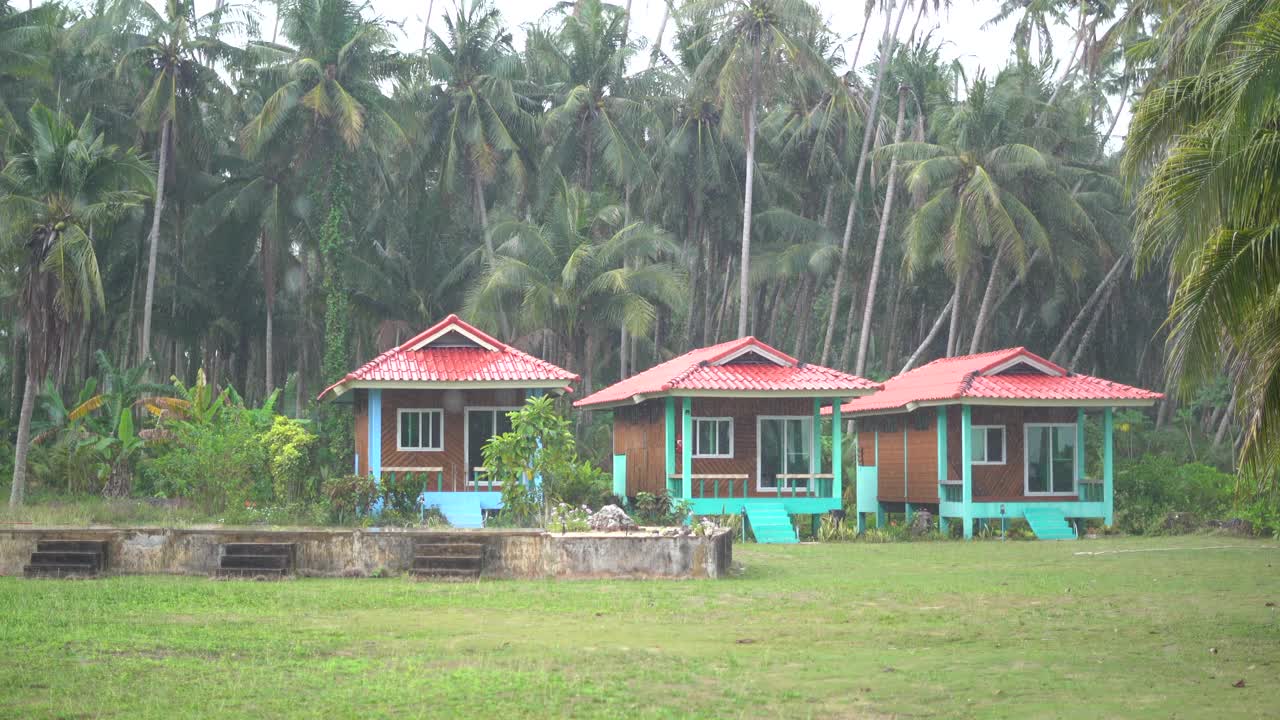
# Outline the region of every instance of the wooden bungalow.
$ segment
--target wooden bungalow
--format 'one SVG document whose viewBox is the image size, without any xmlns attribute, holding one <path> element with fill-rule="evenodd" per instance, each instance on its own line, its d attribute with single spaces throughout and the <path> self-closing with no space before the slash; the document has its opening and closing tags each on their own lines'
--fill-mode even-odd
<svg viewBox="0 0 1280 720">
<path fill-rule="evenodd" d="M 817 514 L 841 508 L 842 479 L 840 403 L 845 399 L 871 393 L 880 386 L 861 378 L 820 366 L 805 364 L 754 338 L 748 337 L 689 352 L 599 391 L 575 403 L 578 408 L 613 409 L 613 474 L 615 495 L 634 497 L 637 493 L 667 494 L 675 500 L 689 500 L 695 514 L 745 514 L 760 542 L 796 542 L 791 514 Z M 830 424 L 832 455 L 829 466 L 823 462 L 821 412 L 824 406 L 834 408 L 835 421 Z"/>
<path fill-rule="evenodd" d="M 1025 518 L 1039 539 L 1075 538 L 1078 530 L 1070 520 L 1099 517 L 1109 526 L 1113 521 L 1113 407 L 1148 407 L 1163 396 L 1158 393 L 1072 372 L 1020 347 L 975 355 L 941 359 L 885 381 L 883 392 L 846 402 L 842 410 L 856 422 L 858 456 L 857 483 L 858 529 L 865 529 L 865 515 L 875 513 L 883 525 L 886 510 L 910 513 L 926 506 L 938 516 L 943 531 L 949 521 L 961 521 L 964 538 L 972 537 L 975 522 Z M 1089 413 L 1101 414 L 1103 448 L 1097 478 L 1086 477 L 1086 421 Z"/>
<path fill-rule="evenodd" d="M 565 392 L 579 376 L 499 341 L 452 315 L 403 343 L 375 357 L 323 391 L 318 398 L 353 402 L 355 430 L 355 474 L 373 476 L 379 483 L 389 474 L 407 474 L 422 482 L 424 506 L 439 507 L 454 527 L 481 527 L 484 511 L 501 508 L 501 488 L 485 476 L 480 450 L 490 437 L 510 430 L 509 412 L 519 408 L 528 396 Z"/>
</svg>

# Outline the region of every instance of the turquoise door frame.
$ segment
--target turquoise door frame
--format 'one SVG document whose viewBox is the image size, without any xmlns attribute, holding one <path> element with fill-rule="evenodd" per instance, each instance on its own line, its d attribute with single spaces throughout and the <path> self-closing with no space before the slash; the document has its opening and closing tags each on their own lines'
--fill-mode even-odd
<svg viewBox="0 0 1280 720">
<path fill-rule="evenodd" d="M 940 504 L 945 496 L 945 490 L 944 485 L 947 480 L 948 451 L 947 446 L 947 405 L 937 407 L 937 464 L 938 496 Z M 947 520 L 940 512 L 938 518 L 940 534 L 946 535 L 948 528 Z"/>
<path fill-rule="evenodd" d="M 367 445 L 368 471 L 373 477 L 378 493 L 371 509 L 374 515 L 380 514 L 384 504 L 380 490 L 382 443 L 382 393 L 380 388 L 368 389 L 367 410 Z"/>
</svg>

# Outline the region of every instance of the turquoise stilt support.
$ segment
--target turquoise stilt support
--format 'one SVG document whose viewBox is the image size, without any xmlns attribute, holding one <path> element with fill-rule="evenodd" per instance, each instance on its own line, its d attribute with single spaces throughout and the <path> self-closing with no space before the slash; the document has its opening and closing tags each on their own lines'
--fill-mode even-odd
<svg viewBox="0 0 1280 720">
<path fill-rule="evenodd" d="M 877 503 L 876 512 L 877 528 L 882 529 L 887 526 L 887 516 L 883 506 Z"/>
<path fill-rule="evenodd" d="M 832 405 L 833 409 L 832 416 L 832 463 L 833 485 L 833 497 L 843 505 L 843 424 L 840 398 L 832 398 Z"/>
<path fill-rule="evenodd" d="M 1104 426 L 1103 430 L 1104 440 L 1103 467 L 1103 500 L 1105 516 L 1103 521 L 1107 527 L 1114 524 L 1114 495 L 1113 476 L 1114 448 L 1113 433 L 1114 427 L 1113 408 L 1107 407 L 1104 411 Z"/>
<path fill-rule="evenodd" d="M 380 514 L 383 507 L 383 501 L 380 490 L 381 486 L 382 424 L 382 398 L 381 389 L 368 389 L 367 428 L 368 435 L 367 440 L 368 467 L 369 473 L 374 479 L 375 484 L 379 491 L 378 496 L 371 508 L 373 514 Z"/>
<path fill-rule="evenodd" d="M 972 420 L 971 405 L 961 405 L 961 448 L 962 510 L 963 534 L 964 538 L 969 539 L 973 536 L 972 491 Z"/>
<path fill-rule="evenodd" d="M 668 490 L 668 494 L 673 496 L 671 476 L 675 473 L 676 463 L 676 436 L 675 401 L 674 397 L 666 397 L 665 402 L 665 468 L 664 483 Z"/>
<path fill-rule="evenodd" d="M 908 502 L 909 503 L 905 503 L 905 523 L 910 524 L 913 514 L 914 516 L 915 510 L 913 504 Z"/>
<path fill-rule="evenodd" d="M 937 469 L 939 509 L 938 520 L 940 533 L 946 536 L 948 528 L 947 521 L 941 512 L 941 502 L 944 497 L 944 490 L 943 485 L 947 479 L 947 409 L 946 405 L 937 407 Z"/>
<path fill-rule="evenodd" d="M 860 512 L 856 512 L 856 529 L 858 534 L 863 534 L 866 530 L 866 513 L 858 511 Z"/>
<path fill-rule="evenodd" d="M 691 477 L 692 473 L 692 457 L 693 439 L 691 405 L 691 398 L 685 396 L 682 400 L 681 464 L 682 480 L 682 489 L 681 498 L 688 498 L 692 497 Z"/>
</svg>

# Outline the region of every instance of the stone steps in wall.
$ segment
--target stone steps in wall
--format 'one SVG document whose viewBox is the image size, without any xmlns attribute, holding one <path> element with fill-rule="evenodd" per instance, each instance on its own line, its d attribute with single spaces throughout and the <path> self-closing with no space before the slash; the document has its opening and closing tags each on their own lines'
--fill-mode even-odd
<svg viewBox="0 0 1280 720">
<path fill-rule="evenodd" d="M 214 572 L 217 577 L 278 579 L 290 574 L 293 569 L 296 552 L 295 543 L 223 543 L 220 547 L 219 568 Z"/>
<path fill-rule="evenodd" d="M 410 572 L 417 577 L 427 579 L 478 579 L 483 569 L 483 544 L 455 539 L 449 536 L 445 536 L 438 538 L 424 539 L 415 543 L 414 558 Z"/>
<path fill-rule="evenodd" d="M 60 540 L 38 540 L 36 551 L 32 553 L 29 563 L 22 568 L 25 577 L 95 577 L 106 568 L 106 541 Z"/>
</svg>

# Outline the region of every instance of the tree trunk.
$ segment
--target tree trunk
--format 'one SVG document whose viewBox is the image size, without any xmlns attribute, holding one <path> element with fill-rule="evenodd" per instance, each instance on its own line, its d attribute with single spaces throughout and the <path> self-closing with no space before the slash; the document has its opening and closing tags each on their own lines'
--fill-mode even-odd
<svg viewBox="0 0 1280 720">
<path fill-rule="evenodd" d="M 953 312 L 957 297 L 953 296 L 942 309 L 927 335 L 907 361 L 899 372 L 899 374 L 905 373 L 912 368 L 922 354 L 933 341 L 939 332 L 944 321 L 950 316 L 954 316 Z"/>
<path fill-rule="evenodd" d="M 739 300 L 740 304 L 737 331 L 737 337 L 743 337 L 747 335 L 750 306 L 749 298 L 750 286 L 750 254 L 753 196 L 756 131 L 756 107 L 759 101 L 759 80 L 761 53 L 757 47 L 752 63 L 746 123 L 747 138 L 743 217 L 741 247 Z"/>
<path fill-rule="evenodd" d="M 1050 356 L 1051 361 L 1057 363 L 1062 361 L 1062 356 L 1066 349 L 1067 344 L 1078 328 L 1112 283 L 1131 258 L 1130 254 L 1126 251 L 1116 261 L 1107 274 L 1095 289 L 1063 335 Z"/>
<path fill-rule="evenodd" d="M 889 335 L 885 345 L 885 359 L 884 366 L 887 370 L 895 365 L 897 360 L 900 331 L 900 319 L 904 293 L 906 283 L 899 273 L 894 294 L 894 301 L 889 323 Z"/>
<path fill-rule="evenodd" d="M 661 47 L 666 25 L 669 19 L 671 10 L 670 0 L 663 2 L 664 8 L 663 15 L 651 50 L 649 67 L 652 68 L 661 52 Z"/>
<path fill-rule="evenodd" d="M 868 3 L 865 7 L 864 22 L 861 31 L 858 36 L 858 41 L 855 48 L 855 52 L 850 63 L 850 67 L 854 73 L 857 71 L 857 65 L 861 50 L 874 9 L 874 3 Z"/>
<path fill-rule="evenodd" d="M 423 52 L 425 52 L 429 46 L 430 30 L 430 23 L 433 10 L 434 0 L 428 0 L 426 15 L 424 19 Z"/>
<path fill-rule="evenodd" d="M 918 27 L 921 20 L 925 13 L 927 6 L 927 0 L 920 0 L 920 6 L 916 18 L 910 31 L 907 45 L 913 44 Z"/>
<path fill-rule="evenodd" d="M 999 276 L 999 271 L 1005 248 L 1002 244 L 998 249 L 996 255 L 993 260 L 987 286 L 984 292 L 969 349 L 969 354 L 975 354 L 979 351 L 989 320 L 992 304 L 995 294 L 994 290 Z"/>
<path fill-rule="evenodd" d="M 1083 357 L 1084 352 L 1090 343 L 1101 318 L 1105 311 L 1107 304 L 1115 286 L 1111 283 L 1095 308 L 1093 315 L 1083 334 L 1075 352 L 1072 357 L 1069 367 L 1078 367 Z"/>
<path fill-rule="evenodd" d="M 159 155 L 156 192 L 151 229 L 149 239 L 149 255 L 144 300 L 142 333 L 140 339 L 140 350 L 139 361 L 145 361 L 150 355 L 150 339 L 152 320 L 152 314 L 157 266 L 159 234 L 165 199 L 164 193 L 167 170 L 171 120 L 166 120 L 162 126 Z"/>
<path fill-rule="evenodd" d="M 891 40 L 896 31 L 893 27 L 893 0 L 889 0 L 876 78 L 864 125 L 864 133 L 855 175 L 852 196 L 849 204 L 832 295 L 832 299 L 820 363 L 825 366 L 829 360 L 833 343 L 840 298 L 843 288 L 849 251 L 866 162 L 875 128 L 880 93 L 891 53 Z M 898 21 L 903 17 L 899 12 Z"/>
<path fill-rule="evenodd" d="M 950 319 L 946 353 L 945 357 L 950 357 L 954 356 L 957 350 L 959 330 L 959 323 L 961 296 L 962 296 L 963 274 L 958 274 L 956 280 L 951 303 L 952 307 L 952 311 Z"/>
<path fill-rule="evenodd" d="M 1234 393 L 1225 408 L 1213 438 L 1213 444 L 1216 448 L 1221 445 L 1224 439 L 1231 420 L 1234 414 L 1234 410 L 1236 402 L 1236 398 Z"/>
<path fill-rule="evenodd" d="M 486 252 L 486 261 L 492 265 L 496 256 L 488 221 L 486 202 L 483 185 L 478 172 L 473 170 L 473 184 L 474 198 L 476 203 L 482 230 L 482 234 Z M 504 310 L 499 304 L 498 313 L 499 326 L 506 341 L 511 339 L 511 330 Z"/>
<path fill-rule="evenodd" d="M 1036 123 L 1036 127 L 1043 127 L 1049 116 L 1049 112 L 1061 91 L 1070 77 L 1074 74 L 1077 58 L 1085 36 L 1085 5 L 1080 4 L 1080 18 L 1076 35 L 1076 42 L 1063 74 L 1056 84 L 1050 96 L 1041 111 Z"/>
<path fill-rule="evenodd" d="M 896 186 L 897 152 L 891 158 L 888 172 L 886 193 L 879 226 L 867 288 L 862 319 L 857 358 L 854 368 L 854 375 L 860 375 L 864 373 L 872 320 L 884 247 L 894 201 Z M 898 110 L 893 143 L 901 142 L 905 120 L 905 113 L 908 88 L 905 84 L 899 86 Z"/>
<path fill-rule="evenodd" d="M 9 503 L 10 509 L 23 505 L 25 497 L 27 460 L 30 443 L 30 427 L 38 381 L 32 372 L 32 362 L 28 356 L 26 378 L 15 443 L 14 465 Z"/>
</svg>

